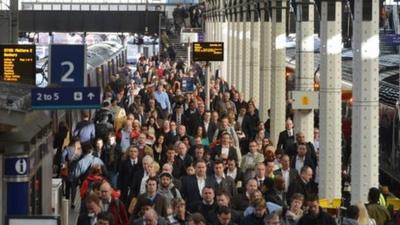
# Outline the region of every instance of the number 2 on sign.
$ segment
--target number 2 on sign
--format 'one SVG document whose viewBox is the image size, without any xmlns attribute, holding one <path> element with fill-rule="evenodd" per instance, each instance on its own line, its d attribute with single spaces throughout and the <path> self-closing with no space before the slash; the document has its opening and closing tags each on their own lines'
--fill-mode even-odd
<svg viewBox="0 0 400 225">
<path fill-rule="evenodd" d="M 74 69 L 74 64 L 72 62 L 68 61 L 63 61 L 62 63 L 61 61 L 61 66 L 67 66 L 68 68 L 68 69 L 64 75 L 62 75 L 61 80 L 61 82 L 73 82 L 75 81 L 74 78 L 68 77 L 73 73 Z"/>
</svg>

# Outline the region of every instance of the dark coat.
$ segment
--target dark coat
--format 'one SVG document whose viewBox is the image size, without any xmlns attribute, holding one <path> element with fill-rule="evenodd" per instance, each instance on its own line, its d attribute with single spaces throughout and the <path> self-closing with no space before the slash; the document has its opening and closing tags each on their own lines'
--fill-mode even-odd
<svg viewBox="0 0 400 225">
<path fill-rule="evenodd" d="M 313 173 L 315 176 L 316 167 L 316 163 L 315 165 L 314 160 L 310 159 L 312 158 L 306 154 L 305 156 L 304 165 L 304 166 L 308 166 L 311 167 L 314 173 Z M 291 169 L 296 169 L 295 166 L 297 154 L 291 159 L 290 167 L 291 165 Z"/>
<path fill-rule="evenodd" d="M 285 130 L 281 132 L 280 132 L 278 140 L 277 149 L 281 149 L 286 153 L 287 148 L 294 143 L 295 139 L 294 135 L 293 135 L 289 137 L 288 132 L 289 131 Z"/>
<path fill-rule="evenodd" d="M 238 194 L 235 181 L 230 177 L 226 177 L 222 179 L 222 181 L 218 184 L 216 179 L 215 176 L 211 176 L 210 179 L 214 184 L 215 190 L 216 191 L 223 190 L 229 193 L 231 197 L 236 197 Z"/>
<path fill-rule="evenodd" d="M 319 215 L 315 217 L 309 214 L 304 215 L 299 221 L 297 225 L 311 225 L 309 224 L 316 225 L 336 225 L 336 223 L 332 216 L 331 216 L 322 210 L 322 208 L 320 208 L 319 211 L 320 211 Z"/>
<path fill-rule="evenodd" d="M 215 201 L 212 205 L 207 205 L 202 202 L 196 202 L 193 208 L 193 213 L 196 212 L 197 212 L 203 215 L 208 225 L 213 225 L 217 223 L 217 217 L 216 215 L 217 205 Z"/>
<path fill-rule="evenodd" d="M 315 185 L 312 181 L 308 182 L 307 184 L 303 182 L 299 175 L 299 177 L 292 183 L 291 183 L 288 189 L 287 196 L 288 205 L 290 205 L 290 200 L 293 194 L 295 193 L 299 193 L 303 194 L 305 199 L 307 199 L 310 195 L 319 193 L 318 192 L 317 189 Z"/>
<path fill-rule="evenodd" d="M 212 122 L 209 123 L 207 131 L 205 128 L 204 121 L 202 124 L 204 132 L 205 132 L 207 136 L 210 143 L 212 143 L 215 132 L 218 128 L 217 124 L 216 124 Z"/>
<path fill-rule="evenodd" d="M 176 173 L 172 175 L 177 178 L 180 178 L 186 174 L 185 170 L 187 166 L 191 164 L 193 162 L 193 158 L 188 154 L 187 153 L 183 160 L 181 157 L 177 156 L 175 157 L 174 166 L 173 164 L 174 170 L 173 172 Z"/>
<path fill-rule="evenodd" d="M 182 182 L 181 191 L 182 197 L 186 200 L 186 204 L 189 210 L 191 210 L 194 204 L 201 201 L 202 200 L 201 193 L 202 190 L 199 190 L 197 182 L 197 177 L 194 175 L 190 176 L 188 176 L 182 177 Z M 207 177 L 205 182 L 205 186 L 210 186 L 214 187 L 214 182 L 208 177 Z"/>
<path fill-rule="evenodd" d="M 298 178 L 299 174 L 297 170 L 292 168 L 289 168 L 289 182 L 288 187 L 292 183 Z M 283 176 L 281 167 L 280 169 L 274 171 L 274 175 L 277 176 Z"/>
<path fill-rule="evenodd" d="M 184 113 L 185 117 L 185 121 L 184 125 L 186 126 L 187 130 L 187 134 L 190 136 L 194 136 L 196 133 L 198 127 L 201 126 L 202 126 L 202 118 L 200 114 L 196 109 L 194 113 L 190 113 L 190 109 L 189 109 Z"/>
<path fill-rule="evenodd" d="M 241 222 L 240 225 L 264 225 L 264 217 L 259 218 L 257 217 L 256 217 L 254 213 L 251 214 L 245 217 L 244 218 Z"/>
<path fill-rule="evenodd" d="M 244 211 L 250 204 L 250 200 L 249 199 L 246 195 L 245 193 L 241 193 L 235 198 L 233 198 L 233 208 L 240 211 Z"/>
<path fill-rule="evenodd" d="M 217 145 L 219 146 L 216 146 L 212 152 L 212 157 L 210 157 L 214 160 L 217 160 L 215 159 L 220 158 L 222 150 L 222 146 L 221 145 Z M 238 157 L 236 151 L 237 150 L 233 147 L 229 147 L 229 149 L 228 158 L 233 159 L 235 159 L 236 163 L 238 161 Z"/>
<path fill-rule="evenodd" d="M 269 190 L 265 193 L 265 200 L 268 202 L 272 202 L 277 204 L 283 207 L 283 206 L 287 206 L 286 193 L 282 193 L 282 195 L 280 195 L 278 190 L 274 188 L 273 188 Z"/>
<path fill-rule="evenodd" d="M 121 197 L 120 199 L 126 204 L 128 201 L 128 192 L 129 190 L 133 190 L 133 184 L 132 182 L 134 179 L 135 174 L 140 170 L 141 164 L 139 161 L 133 167 L 130 159 L 128 159 L 123 161 L 122 162 L 120 166 L 118 180 L 118 187 L 121 191 Z"/>
<path fill-rule="evenodd" d="M 317 160 L 316 153 L 314 146 L 311 142 L 307 142 L 306 145 L 307 148 L 306 157 L 308 157 L 313 161 L 311 162 L 315 165 L 317 164 Z M 287 151 L 286 149 L 286 154 L 288 154 L 291 160 L 292 159 L 297 155 L 297 150 L 298 144 L 296 143 L 291 144 L 293 145 L 288 146 Z"/>
<path fill-rule="evenodd" d="M 168 207 L 168 203 L 166 198 L 163 196 L 157 193 L 156 196 L 153 201 L 154 209 L 160 217 L 162 217 L 166 218 L 168 215 L 167 211 Z M 138 199 L 137 201 L 138 203 L 143 202 L 145 198 L 148 198 L 148 194 L 147 193 L 143 193 L 136 198 Z M 140 211 L 140 210 L 142 206 L 138 204 L 135 205 L 136 209 L 133 211 L 137 212 Z"/>
<path fill-rule="evenodd" d="M 243 132 L 245 133 L 247 138 L 250 140 L 254 139 L 257 133 L 257 124 L 260 120 L 260 119 L 257 113 L 255 112 L 252 116 L 248 111 L 243 118 L 242 127 Z"/>
</svg>

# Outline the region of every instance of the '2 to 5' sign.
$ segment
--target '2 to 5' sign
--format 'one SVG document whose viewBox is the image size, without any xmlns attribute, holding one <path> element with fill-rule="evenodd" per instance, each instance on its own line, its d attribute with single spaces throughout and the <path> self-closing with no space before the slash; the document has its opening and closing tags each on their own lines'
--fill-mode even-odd
<svg viewBox="0 0 400 225">
<path fill-rule="evenodd" d="M 52 84 L 58 84 L 64 87 L 84 87 L 84 75 L 86 70 L 85 55 L 85 45 L 51 45 L 50 50 L 50 76 Z"/>
</svg>

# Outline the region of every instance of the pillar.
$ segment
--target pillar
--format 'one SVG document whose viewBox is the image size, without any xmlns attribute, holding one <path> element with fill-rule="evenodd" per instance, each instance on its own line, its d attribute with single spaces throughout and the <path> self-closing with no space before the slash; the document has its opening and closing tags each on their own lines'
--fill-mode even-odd
<svg viewBox="0 0 400 225">
<path fill-rule="evenodd" d="M 243 48 L 242 61 L 243 66 L 242 73 L 242 91 L 245 101 L 248 101 L 250 98 L 250 77 L 252 73 L 253 64 L 253 51 L 252 53 L 253 48 L 251 47 L 252 39 L 251 27 L 252 25 L 250 7 L 249 5 L 246 5 L 244 11 L 245 9 L 244 16 L 244 20 L 242 21 L 243 31 L 243 39 L 244 43 L 241 47 Z"/>
<path fill-rule="evenodd" d="M 230 85 L 234 85 L 236 89 L 236 63 L 237 65 L 236 58 L 237 60 L 236 55 L 238 54 L 237 43 L 237 21 L 237 17 L 238 17 L 235 6 L 236 1 L 235 0 L 231 0 L 231 11 L 230 9 L 231 27 L 232 30 L 231 35 L 232 35 L 230 49 L 231 47 L 231 53 L 230 57 L 231 63 L 229 63 L 230 69 L 231 78 L 231 82 Z"/>
<path fill-rule="evenodd" d="M 370 187 L 378 187 L 379 181 L 379 144 L 378 140 L 379 124 L 379 117 L 378 113 L 379 101 L 379 66 L 379 32 L 378 28 L 379 16 L 379 10 L 378 1 L 369 0 L 355 1 L 353 28 L 353 94 L 352 129 L 352 148 L 351 161 L 352 165 L 351 178 L 352 182 L 351 191 L 351 203 L 366 202 L 368 191 Z"/>
<path fill-rule="evenodd" d="M 259 108 L 260 114 L 260 120 L 265 121 L 268 117 L 268 110 L 271 104 L 271 46 L 271 27 L 270 14 L 268 8 L 268 4 L 264 2 L 260 2 L 260 16 L 259 20 L 260 26 L 259 51 L 260 54 L 259 59 L 259 69 L 260 83 L 259 81 L 260 89 L 260 100 L 259 98 L 260 104 Z"/>
<path fill-rule="evenodd" d="M 252 60 L 250 64 L 251 68 L 250 73 L 250 96 L 255 102 L 258 109 L 261 107 L 260 100 L 260 69 L 259 71 L 260 65 L 260 41 L 261 43 L 260 36 L 260 25 L 258 12 L 255 3 L 250 4 L 251 16 L 251 25 L 250 29 L 251 39 L 251 60 Z"/>
<path fill-rule="evenodd" d="M 314 87 L 314 11 L 314 0 L 297 0 L 296 26 L 296 66 L 295 89 L 298 91 L 313 91 Z M 314 110 L 295 110 L 294 119 L 295 129 L 298 131 L 303 131 L 305 135 L 306 141 L 313 141 L 314 119 Z"/>
<path fill-rule="evenodd" d="M 285 20 L 286 18 L 286 1 L 278 0 L 271 0 L 272 16 L 272 35 L 271 40 L 272 40 L 271 63 L 271 92 L 271 136 L 272 140 L 276 145 L 278 141 L 278 137 L 280 132 L 285 129 L 286 95 L 286 82 L 285 63 L 286 51 L 285 47 L 286 41 L 286 32 L 285 28 L 286 24 Z"/>
<path fill-rule="evenodd" d="M 341 59 L 342 30 L 341 28 L 342 14 L 342 2 L 338 1 L 328 1 L 326 0 L 321 2 L 321 19 L 320 28 L 321 42 L 320 55 L 321 59 L 320 68 L 320 129 L 319 180 L 319 194 L 320 198 L 332 199 L 337 198 L 341 198 L 341 152 L 342 148 L 341 143 Z"/>
<path fill-rule="evenodd" d="M 10 43 L 17 44 L 18 44 L 19 30 L 19 12 L 18 8 L 19 4 L 19 0 L 10 0 L 11 21 L 11 30 L 10 28 L 11 34 L 11 38 Z"/>
<path fill-rule="evenodd" d="M 243 70 L 242 59 L 242 55 L 244 54 L 243 50 L 243 46 L 245 43 L 243 39 L 243 25 L 241 21 L 245 20 L 244 19 L 243 16 L 243 12 L 240 6 L 238 6 L 237 11 L 238 16 L 236 18 L 237 35 L 236 49 L 238 50 L 236 56 L 236 71 L 235 75 L 236 79 L 236 87 L 239 92 L 243 93 L 242 86 L 242 81 L 241 79 L 243 75 L 242 68 Z M 237 0 L 238 4 L 242 4 L 240 0 Z"/>
</svg>

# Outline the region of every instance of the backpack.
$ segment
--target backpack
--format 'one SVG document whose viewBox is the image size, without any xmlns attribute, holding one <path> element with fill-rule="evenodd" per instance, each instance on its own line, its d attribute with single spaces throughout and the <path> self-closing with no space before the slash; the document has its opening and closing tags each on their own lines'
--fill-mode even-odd
<svg viewBox="0 0 400 225">
<path fill-rule="evenodd" d="M 171 192 L 174 198 L 177 198 L 177 189 L 174 185 L 171 189 Z"/>
</svg>

